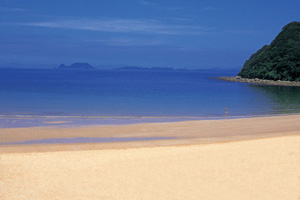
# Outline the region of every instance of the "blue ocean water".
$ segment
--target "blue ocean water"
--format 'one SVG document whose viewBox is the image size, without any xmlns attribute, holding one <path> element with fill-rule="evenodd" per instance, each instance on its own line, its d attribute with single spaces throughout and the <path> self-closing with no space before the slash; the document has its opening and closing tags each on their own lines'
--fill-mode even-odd
<svg viewBox="0 0 300 200">
<path fill-rule="evenodd" d="M 44 69 L 0 69 L 0 115 L 24 115 L 47 116 L 145 116 L 194 117 L 215 117 L 224 116 L 226 106 L 229 117 L 294 113 L 300 113 L 300 87 L 294 87 L 253 85 L 247 83 L 227 82 L 212 78 L 220 76 L 235 76 L 238 71 L 222 70 L 182 71 L 127 71 L 113 70 L 71 71 Z"/>
</svg>

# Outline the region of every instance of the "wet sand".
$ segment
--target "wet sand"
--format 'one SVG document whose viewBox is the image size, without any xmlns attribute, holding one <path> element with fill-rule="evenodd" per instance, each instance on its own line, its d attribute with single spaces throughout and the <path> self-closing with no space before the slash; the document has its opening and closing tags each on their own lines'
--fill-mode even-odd
<svg viewBox="0 0 300 200">
<path fill-rule="evenodd" d="M 300 115 L 292 115 L 288 116 L 265 117 L 242 119 L 195 121 L 168 123 L 140 124 L 113 126 L 94 126 L 65 128 L 56 126 L 50 127 L 0 129 L 0 142 L 13 142 L 51 138 L 94 137 L 176 137 L 180 139 L 125 142 L 70 144 L 63 144 L 0 146 L 0 199 L 128 199 L 245 199 L 280 200 L 284 199 L 299 200 L 300 193 Z"/>
<path fill-rule="evenodd" d="M 107 149 L 162 146 L 212 143 L 254 139 L 290 135 L 295 135 L 299 134 L 300 126 L 300 115 L 288 115 L 284 116 L 261 117 L 221 120 L 208 120 L 190 121 L 163 123 L 152 123 L 121 125 L 110 125 L 88 126 L 70 127 L 58 126 L 36 127 L 14 128 L 4 128 L 0 129 L 0 143 L 19 143 L 29 141 L 48 139 L 68 139 L 84 137 L 85 138 L 122 138 L 126 139 L 135 138 L 141 138 L 140 141 L 104 143 L 61 144 L 52 144 L 18 145 L 0 145 L 0 152 L 22 152 L 72 150 Z M 147 137 L 155 138 L 158 137 L 171 138 L 175 137 L 178 139 L 162 140 L 149 140 L 144 141 L 141 139 Z"/>
</svg>

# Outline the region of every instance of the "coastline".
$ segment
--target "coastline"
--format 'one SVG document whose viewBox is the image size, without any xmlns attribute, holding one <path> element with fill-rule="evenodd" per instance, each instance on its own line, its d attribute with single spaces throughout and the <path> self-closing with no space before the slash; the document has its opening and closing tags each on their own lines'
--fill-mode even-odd
<svg viewBox="0 0 300 200">
<path fill-rule="evenodd" d="M 264 114 L 242 115 L 229 115 L 228 113 L 224 113 L 224 115 L 218 116 L 219 115 L 213 116 L 92 116 L 76 115 L 72 116 L 62 115 L 30 115 L 26 114 L 10 115 L 0 115 L 0 130 L 4 128 L 25 128 L 48 127 L 59 127 L 70 128 L 75 127 L 105 125 L 109 126 L 120 125 L 159 123 L 184 122 L 185 121 L 198 121 L 215 120 L 252 118 L 263 117 L 276 117 L 292 115 L 300 115 L 300 113 L 294 112 L 296 113 L 286 113 L 270 114 L 266 113 Z"/>
<path fill-rule="evenodd" d="M 225 81 L 234 82 L 250 83 L 253 84 L 269 85 L 278 86 L 291 86 L 300 87 L 300 82 L 290 81 L 279 81 L 281 80 L 276 81 L 272 80 L 258 79 L 259 78 L 252 79 L 246 78 L 242 78 L 239 76 L 233 76 L 231 77 L 217 77 L 217 79 Z"/>
<path fill-rule="evenodd" d="M 31 115 L 0 115 L 0 128 L 11 128 L 34 127 L 56 126 L 73 127 L 96 125 L 124 125 L 128 124 L 149 123 L 155 123 L 172 122 L 192 120 L 203 120 L 207 117 L 179 116 L 63 116 Z M 223 117 L 211 117 L 211 119 L 217 119 Z"/>
<path fill-rule="evenodd" d="M 0 152 L 31 152 L 62 151 L 66 151 L 74 149 L 109 149 L 166 146 L 178 145 L 201 144 L 215 143 L 237 141 L 299 134 L 300 126 L 300 115 L 281 115 L 277 116 L 266 116 L 245 118 L 200 120 L 171 122 L 141 123 L 112 125 L 108 124 L 104 125 L 64 126 L 61 120 L 56 123 L 46 124 L 40 127 L 32 127 L 0 128 Z M 55 143 L 55 140 L 68 141 L 72 142 L 59 142 Z M 53 143 L 46 142 L 53 139 Z M 96 142 L 102 140 L 105 142 Z"/>
</svg>

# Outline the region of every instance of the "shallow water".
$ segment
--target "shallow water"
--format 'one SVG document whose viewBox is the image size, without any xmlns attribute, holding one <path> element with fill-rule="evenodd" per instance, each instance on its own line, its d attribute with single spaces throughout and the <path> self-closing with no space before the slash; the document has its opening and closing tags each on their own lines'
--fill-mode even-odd
<svg viewBox="0 0 300 200">
<path fill-rule="evenodd" d="M 2 116 L 0 119 L 0 128 L 9 128 L 32 127 L 54 126 L 65 127 L 73 127 L 93 125 L 121 125 L 143 123 L 155 123 L 174 122 L 192 120 L 197 120 L 206 119 L 208 118 L 196 117 L 92 117 L 70 116 Z M 214 119 L 219 119 L 217 118 L 211 118 Z"/>
</svg>

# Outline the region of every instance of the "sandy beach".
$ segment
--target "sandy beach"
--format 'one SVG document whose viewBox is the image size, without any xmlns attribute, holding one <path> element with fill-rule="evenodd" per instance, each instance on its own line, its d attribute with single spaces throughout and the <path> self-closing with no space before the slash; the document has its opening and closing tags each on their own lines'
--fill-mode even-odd
<svg viewBox="0 0 300 200">
<path fill-rule="evenodd" d="M 126 142 L 74 144 L 0 145 L 0 199 L 131 199 L 249 199 L 275 200 L 290 199 L 300 200 L 300 115 L 264 117 L 223 120 L 211 120 L 165 123 L 140 124 L 113 126 L 88 126 L 68 128 L 59 126 L 28 128 L 14 128 L 0 129 L 0 143 L 16 142 L 49 138 L 93 137 L 176 137 L 176 139 Z"/>
</svg>

